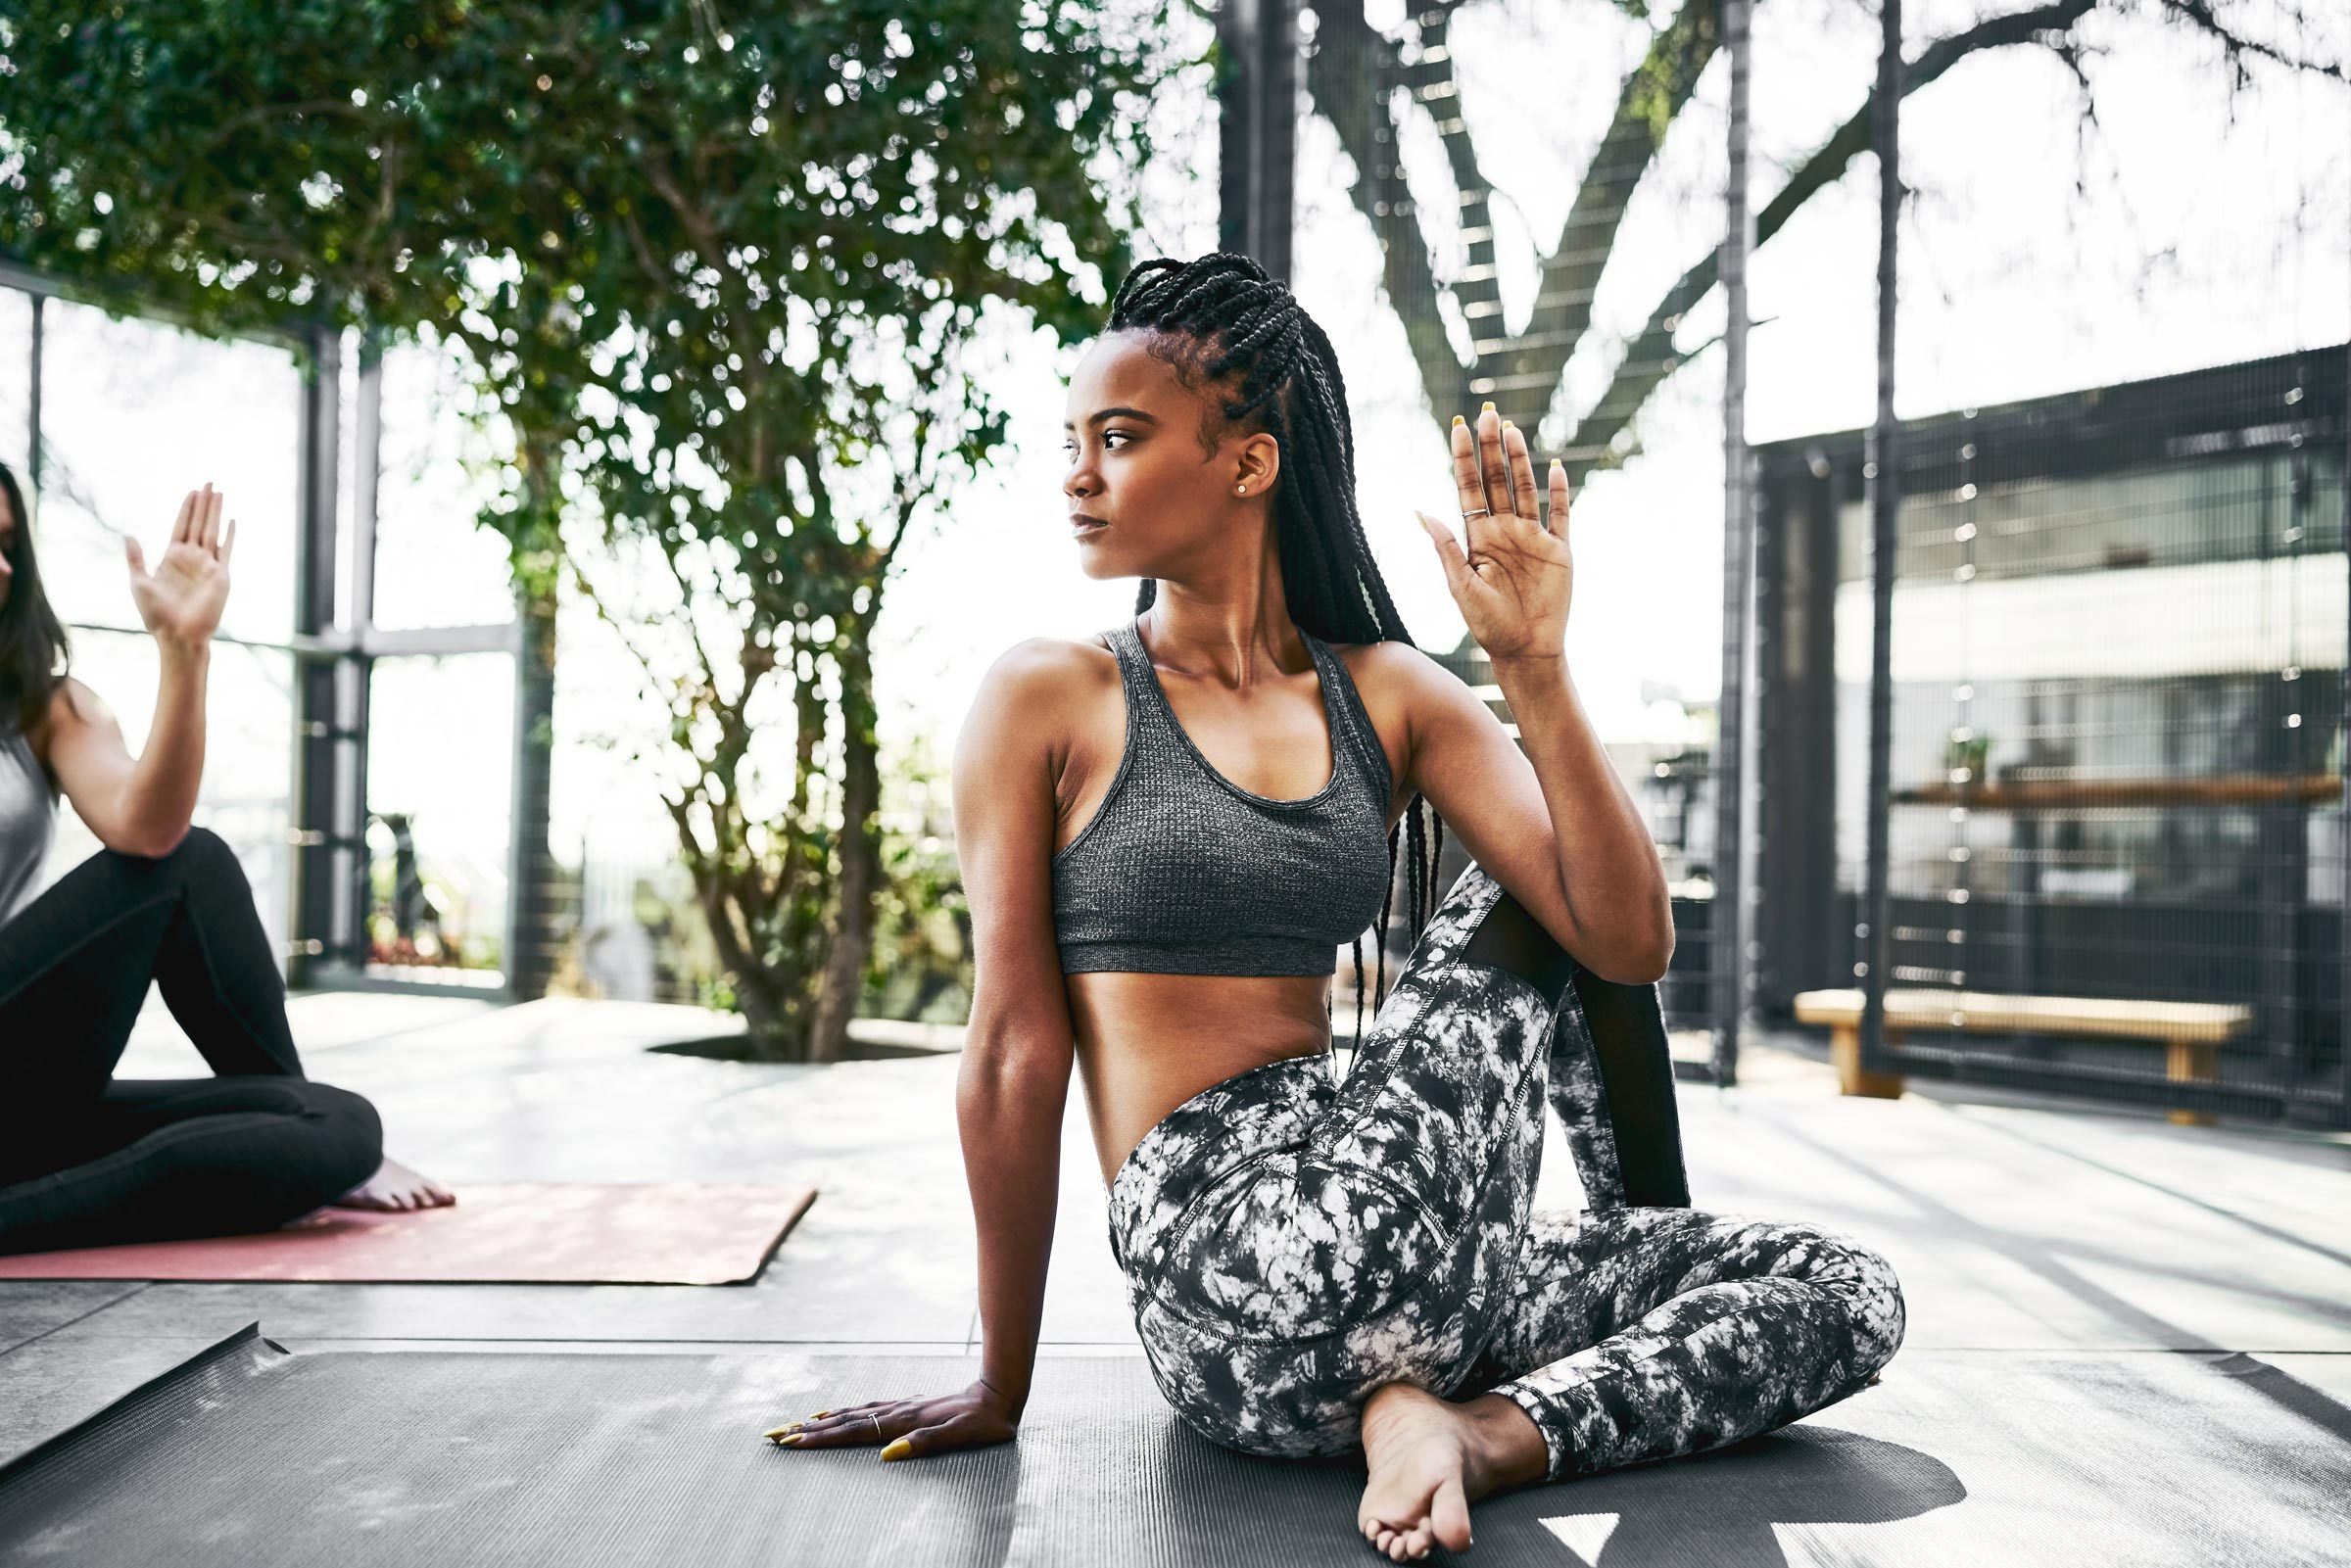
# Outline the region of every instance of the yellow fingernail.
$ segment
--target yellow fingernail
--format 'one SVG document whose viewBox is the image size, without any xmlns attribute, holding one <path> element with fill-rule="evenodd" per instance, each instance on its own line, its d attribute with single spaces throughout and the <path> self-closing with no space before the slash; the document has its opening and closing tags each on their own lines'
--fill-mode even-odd
<svg viewBox="0 0 2351 1568">
<path fill-rule="evenodd" d="M 780 1446 L 785 1445 L 795 1445 L 802 1441 L 804 1434 L 800 1433 L 792 1433 L 776 1440 Z"/>
<path fill-rule="evenodd" d="M 1489 412 L 1495 410 L 1496 404 L 1490 401 L 1486 401 L 1481 405 L 1481 412 Z"/>
<path fill-rule="evenodd" d="M 805 1419 L 811 1420 L 820 1419 L 832 1413 L 829 1409 L 817 1411 Z"/>
<path fill-rule="evenodd" d="M 1457 413 L 1453 418 L 1453 424 L 1458 427 L 1465 424 L 1465 417 Z"/>
<path fill-rule="evenodd" d="M 907 1439 L 902 1437 L 893 1441 L 882 1450 L 881 1457 L 885 1460 L 893 1460 L 907 1456 L 911 1451 L 911 1446 Z"/>
</svg>

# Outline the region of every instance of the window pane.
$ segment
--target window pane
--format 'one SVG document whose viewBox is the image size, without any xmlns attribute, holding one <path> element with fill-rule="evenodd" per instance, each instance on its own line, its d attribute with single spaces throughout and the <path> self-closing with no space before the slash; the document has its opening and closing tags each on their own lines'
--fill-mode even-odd
<svg viewBox="0 0 2351 1568">
<path fill-rule="evenodd" d="M 408 345 L 387 351 L 383 360 L 382 432 L 373 622 L 382 627 L 402 629 L 506 623 L 515 617 L 504 539 L 474 522 L 493 487 L 468 476 L 464 459 L 480 443 L 462 411 L 463 385 L 448 354 L 434 345 Z"/>
<path fill-rule="evenodd" d="M 371 872 L 370 965 L 415 966 L 411 978 L 465 978 L 454 969 L 493 982 L 501 975 L 507 906 L 511 797 L 513 665 L 507 654 L 475 653 L 448 656 L 384 658 L 374 662 L 370 689 L 367 795 Z"/>
<path fill-rule="evenodd" d="M 0 459 L 17 475 L 21 486 L 26 482 L 28 438 L 32 302 L 31 297 L 18 290 L 0 289 Z"/>
<path fill-rule="evenodd" d="M 292 633 L 299 472 L 300 379 L 290 351 L 253 342 L 216 342 L 150 321 L 112 319 L 98 309 L 52 300 L 44 309 L 43 483 L 39 512 L 41 566 L 52 602 L 65 620 L 135 628 L 141 624 L 127 585 L 122 535 L 138 537 L 151 568 L 163 552 L 183 495 L 209 480 L 228 498 L 222 518 L 238 520 L 232 590 L 220 630 L 226 636 L 279 641 Z"/>
<path fill-rule="evenodd" d="M 292 907 L 290 783 L 293 765 L 293 658 L 286 653 L 234 644 L 216 644 L 209 675 L 206 760 L 193 821 L 219 834 L 238 853 L 281 974 Z M 134 756 L 143 749 L 152 722 L 160 673 L 157 645 L 145 633 L 72 632 L 72 673 L 105 699 L 120 722 L 126 746 Z M 61 801 L 57 839 L 42 879 L 44 885 L 103 847 L 66 802 Z"/>
</svg>

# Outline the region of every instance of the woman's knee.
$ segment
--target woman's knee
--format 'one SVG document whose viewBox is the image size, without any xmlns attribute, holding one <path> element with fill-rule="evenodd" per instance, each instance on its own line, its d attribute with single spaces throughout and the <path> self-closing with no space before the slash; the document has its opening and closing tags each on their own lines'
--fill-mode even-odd
<svg viewBox="0 0 2351 1568">
<path fill-rule="evenodd" d="M 251 900 L 251 886 L 235 851 L 216 832 L 192 825 L 173 847 L 159 855 L 145 855 L 105 847 L 92 860 L 113 868 L 117 876 L 129 876 L 142 885 L 148 885 L 161 877 L 186 889 L 190 896 L 216 897 L 240 895 Z"/>
<path fill-rule="evenodd" d="M 1890 1360 L 1905 1335 L 1906 1309 L 1900 1283 L 1892 1263 L 1884 1255 L 1840 1232 L 1814 1226 L 1803 1227 L 1793 1275 L 1833 1290 L 1847 1304 L 1853 1329 L 1857 1376 L 1870 1376 Z"/>
<path fill-rule="evenodd" d="M 227 875 L 243 880 L 243 866 L 231 846 L 215 832 L 200 826 L 190 826 L 177 844 L 159 859 L 183 864 L 190 870 L 207 876 Z"/>
<path fill-rule="evenodd" d="M 224 854 L 233 863 L 234 854 L 225 841 L 210 830 L 199 826 L 191 826 L 171 848 L 152 855 L 107 847 L 101 849 L 100 856 L 133 864 L 162 865 L 182 861 L 203 865 L 216 863 Z"/>
</svg>

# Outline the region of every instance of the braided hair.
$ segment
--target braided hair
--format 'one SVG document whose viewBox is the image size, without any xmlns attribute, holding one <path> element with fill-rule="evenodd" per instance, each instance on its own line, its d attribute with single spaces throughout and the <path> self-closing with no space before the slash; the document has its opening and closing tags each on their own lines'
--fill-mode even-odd
<svg viewBox="0 0 2351 1568">
<path fill-rule="evenodd" d="M 1339 362 L 1329 339 L 1283 284 L 1248 257 L 1219 250 L 1187 262 L 1166 258 L 1143 261 L 1127 275 L 1113 301 L 1106 330 L 1132 333 L 1144 351 L 1170 364 L 1189 389 L 1215 388 L 1200 439 L 1211 452 L 1234 427 L 1274 436 L 1282 458 L 1273 494 L 1276 545 L 1291 621 L 1325 641 L 1351 644 L 1392 640 L 1412 643 L 1375 563 L 1358 511 L 1352 428 Z M 1408 924 L 1415 938 L 1432 914 L 1443 821 L 1416 790 L 1387 840 L 1390 874 L 1377 924 L 1373 1010 L 1384 1000 L 1385 957 L 1400 830 L 1408 839 Z M 1352 944 L 1357 985 L 1357 1039 L 1362 1035 L 1364 965 L 1360 932 Z M 1156 601 L 1157 580 L 1144 578 L 1135 603 L 1138 616 Z"/>
</svg>

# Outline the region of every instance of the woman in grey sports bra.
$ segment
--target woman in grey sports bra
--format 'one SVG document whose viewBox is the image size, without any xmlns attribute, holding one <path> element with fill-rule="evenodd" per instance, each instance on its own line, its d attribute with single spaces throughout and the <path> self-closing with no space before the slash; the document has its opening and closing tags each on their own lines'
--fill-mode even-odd
<svg viewBox="0 0 2351 1568">
<path fill-rule="evenodd" d="M 1469 1503 L 1489 1492 L 1705 1450 L 1792 1421 L 1867 1386 L 1903 1338 L 1903 1299 L 1885 1258 L 1851 1238 L 1794 1220 L 1709 1213 L 1689 1207 L 1656 985 L 1673 942 L 1656 851 L 1577 704 L 1562 658 L 1570 581 L 1565 474 L 1550 472 L 1548 526 L 1524 437 L 1492 410 L 1451 436 L 1466 539 L 1423 516 L 1436 559 L 1520 727 L 1523 754 L 1474 693 L 1412 647 L 1355 514 L 1352 437 L 1337 356 L 1285 287 L 1241 256 L 1136 266 L 1072 383 L 1068 491 L 1081 568 L 1091 577 L 1142 577 L 1136 619 L 1084 645 L 1025 642 L 991 668 L 956 746 L 954 809 L 980 965 L 958 1105 L 980 1245 L 982 1376 L 963 1391 L 825 1409 L 768 1434 L 794 1448 L 880 1444 L 888 1460 L 1005 1441 L 1029 1398 L 1057 1191 L 1058 1136 L 1071 1065 L 1080 1068 L 1108 1192 L 1108 1230 L 1152 1376 L 1179 1418 L 1213 1442 L 1262 1456 L 1365 1455 L 1358 1529 L 1395 1560 L 1470 1545 Z M 1375 1016 L 1342 1076 L 1329 1056 L 1328 981 L 1338 946 L 1386 927 L 1398 811 L 1404 811 L 1412 947 L 1391 990 L 1376 939 Z M 1561 1117 L 1587 1201 L 1581 1212 L 1532 1212 L 1547 1104 Z M 1440 808 L 1474 858 L 1440 899 L 1421 864 L 1423 806 Z M 1405 741 L 1392 763 L 1377 721 Z"/>
<path fill-rule="evenodd" d="M 454 1202 L 446 1189 L 383 1155 L 378 1112 L 361 1095 L 306 1077 L 287 1023 L 284 988 L 238 858 L 216 834 L 190 824 L 203 760 L 209 646 L 226 598 L 235 524 L 221 525 L 221 498 L 209 484 L 188 496 L 152 572 L 135 539 L 124 541 L 132 596 L 159 648 L 162 675 L 153 724 L 139 758 L 130 757 L 108 708 L 65 673 L 68 640 L 42 590 L 23 492 L 12 472 L 0 465 L 0 1254 L 263 1231 L 328 1204 L 402 1210 Z M 200 1079 L 122 1079 L 113 1073 L 152 982 L 216 1075 Z M 106 846 L 36 891 L 61 793 Z"/>
</svg>

